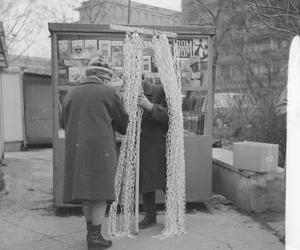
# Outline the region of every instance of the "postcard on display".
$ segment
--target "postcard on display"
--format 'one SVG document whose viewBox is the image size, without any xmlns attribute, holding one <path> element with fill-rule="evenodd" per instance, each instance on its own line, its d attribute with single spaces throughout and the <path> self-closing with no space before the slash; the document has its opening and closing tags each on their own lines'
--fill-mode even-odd
<svg viewBox="0 0 300 250">
<path fill-rule="evenodd" d="M 84 77 L 84 68 L 78 67 L 69 67 L 68 75 L 69 77 L 69 83 L 72 84 L 76 84 L 80 83 L 81 79 L 82 81 Z"/>
<path fill-rule="evenodd" d="M 69 59 L 71 56 L 71 41 L 69 40 L 59 40 L 58 43 L 58 58 L 61 59 Z"/>
<path fill-rule="evenodd" d="M 150 47 L 145 47 L 143 50 L 143 55 L 146 56 L 153 56 L 154 54 L 154 50 Z"/>
<path fill-rule="evenodd" d="M 191 56 L 190 59 L 190 66 L 192 71 L 191 78 L 191 85 L 194 87 L 198 87 L 202 85 L 202 79 L 201 64 L 201 60 L 199 56 Z"/>
<path fill-rule="evenodd" d="M 190 62 L 189 58 L 185 58 L 187 59 L 181 59 L 180 62 L 180 66 L 181 78 L 182 86 L 191 86 L 192 68 L 191 70 Z"/>
<path fill-rule="evenodd" d="M 79 59 L 81 60 L 76 59 L 72 59 L 70 60 L 64 60 L 64 66 L 71 67 L 82 67 L 87 65 L 90 60 L 91 59 Z"/>
<path fill-rule="evenodd" d="M 81 59 L 85 58 L 84 47 L 84 40 L 72 40 L 72 58 L 75 59 Z"/>
<path fill-rule="evenodd" d="M 193 39 L 178 39 L 177 38 L 176 43 L 178 47 L 179 53 L 179 57 L 182 58 L 188 58 L 193 55 Z"/>
<path fill-rule="evenodd" d="M 121 41 L 112 41 L 111 46 L 111 59 L 112 67 L 118 68 L 122 68 L 123 66 L 123 42 Z"/>
<path fill-rule="evenodd" d="M 146 73 L 151 73 L 151 56 L 143 56 L 143 72 Z"/>
<path fill-rule="evenodd" d="M 58 83 L 59 85 L 63 85 L 67 84 L 68 78 L 68 69 L 65 67 L 59 67 L 58 70 Z"/>
<path fill-rule="evenodd" d="M 86 58 L 94 58 L 98 56 L 97 45 L 97 40 L 85 40 L 85 50 Z"/>
<path fill-rule="evenodd" d="M 98 54 L 104 57 L 104 59 L 108 62 L 112 61 L 111 60 L 111 41 L 109 40 L 99 40 L 98 43 Z"/>
<path fill-rule="evenodd" d="M 207 61 L 208 57 L 208 38 L 196 38 L 198 39 L 193 39 L 193 55 L 195 56 L 199 56 L 202 61 Z"/>
</svg>

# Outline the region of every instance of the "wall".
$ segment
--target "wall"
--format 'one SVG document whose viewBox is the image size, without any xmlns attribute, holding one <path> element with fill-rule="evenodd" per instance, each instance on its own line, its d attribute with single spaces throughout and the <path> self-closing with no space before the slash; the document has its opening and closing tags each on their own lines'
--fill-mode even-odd
<svg viewBox="0 0 300 250">
<path fill-rule="evenodd" d="M 0 164 L 1 162 L 1 161 L 4 157 L 4 128 L 3 111 L 3 99 L 2 82 L 2 71 L 0 68 Z"/>
<path fill-rule="evenodd" d="M 105 1 L 99 2 L 91 0 L 89 1 L 83 2 L 81 7 L 77 8 L 78 12 L 79 10 L 80 18 L 79 23 L 106 23 L 123 24 L 127 24 L 128 18 L 128 1 L 114 1 L 113 5 L 110 1 Z M 131 5 L 130 24 L 149 25 L 181 25 L 181 12 L 171 10 L 157 7 L 132 1 Z"/>
<path fill-rule="evenodd" d="M 53 117 L 52 100 L 51 77 L 46 75 L 41 75 L 31 74 L 25 73 L 23 78 L 24 96 L 25 120 L 25 132 L 26 140 L 27 144 L 48 144 L 52 143 L 52 132 L 53 122 L 52 115 Z"/>
<path fill-rule="evenodd" d="M 23 98 L 22 85 L 20 75 L 20 73 L 10 73 L 4 72 L 2 76 L 3 104 L 4 131 L 4 140 L 5 144 L 11 142 L 21 142 L 24 140 L 23 125 Z"/>
</svg>

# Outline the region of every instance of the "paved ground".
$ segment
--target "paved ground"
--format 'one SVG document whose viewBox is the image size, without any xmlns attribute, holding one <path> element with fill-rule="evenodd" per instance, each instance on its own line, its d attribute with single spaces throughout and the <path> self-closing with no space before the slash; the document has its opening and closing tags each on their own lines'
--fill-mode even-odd
<svg viewBox="0 0 300 250">
<path fill-rule="evenodd" d="M 1 168 L 5 175 L 7 195 L 3 193 L 0 199 L 0 250 L 59 250 L 64 249 L 85 250 L 85 225 L 83 215 L 70 210 L 58 213 L 52 204 L 52 149 L 23 152 L 7 153 L 5 157 L 7 166 Z M 141 231 L 135 239 L 125 238 L 113 241 L 112 250 L 158 250 L 162 249 L 210 250 L 218 249 L 251 250 L 284 250 L 284 244 L 279 241 L 279 236 L 284 233 L 283 215 L 266 215 L 254 217 L 241 212 L 229 205 L 220 204 L 214 199 L 211 203 L 208 210 L 197 207 L 188 211 L 187 218 L 187 234 L 181 237 L 162 240 L 152 238 L 161 232 L 164 215 L 161 211 L 158 218 L 158 223 L 155 227 Z"/>
</svg>

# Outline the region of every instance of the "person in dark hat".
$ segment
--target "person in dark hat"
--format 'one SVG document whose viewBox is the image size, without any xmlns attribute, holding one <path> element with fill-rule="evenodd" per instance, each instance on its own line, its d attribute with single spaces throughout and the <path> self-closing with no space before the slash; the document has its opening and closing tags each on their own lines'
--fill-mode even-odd
<svg viewBox="0 0 300 250">
<path fill-rule="evenodd" d="M 145 212 L 145 217 L 140 221 L 139 226 L 140 229 L 145 229 L 157 223 L 156 216 L 157 214 L 155 202 L 156 196 L 156 190 L 161 190 L 165 191 L 166 187 L 166 135 L 169 127 L 168 125 L 169 121 L 168 110 L 164 91 L 161 83 L 153 85 L 148 82 L 143 75 L 143 94 L 139 95 L 138 100 L 138 105 L 143 108 L 144 112 L 143 112 L 141 125 L 140 146 L 140 193 L 142 193 L 143 203 L 143 209 Z"/>
<path fill-rule="evenodd" d="M 87 239 L 88 249 L 98 250 L 108 248 L 112 246 L 112 242 L 103 238 L 101 231 L 102 222 L 105 216 L 106 206 L 108 200 L 114 200 L 114 181 L 116 165 L 116 148 L 115 131 L 125 135 L 128 122 L 128 116 L 118 95 L 113 87 L 109 86 L 112 75 L 112 71 L 110 67 L 101 57 L 90 62 L 86 69 L 86 79 L 79 85 L 68 92 L 64 99 L 62 109 L 62 125 L 65 130 L 65 155 L 64 190 L 64 203 L 80 202 L 83 206 L 84 213 L 87 224 Z"/>
</svg>

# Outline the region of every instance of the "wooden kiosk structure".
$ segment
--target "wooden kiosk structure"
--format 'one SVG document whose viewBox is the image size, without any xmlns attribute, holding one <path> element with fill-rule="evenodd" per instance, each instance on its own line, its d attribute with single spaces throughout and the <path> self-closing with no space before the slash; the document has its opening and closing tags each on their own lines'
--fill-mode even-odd
<svg viewBox="0 0 300 250">
<path fill-rule="evenodd" d="M 2 84 L 3 79 L 2 75 L 3 69 L 8 67 L 8 56 L 6 44 L 5 39 L 5 35 L 3 25 L 1 21 L 0 24 L 0 166 L 2 161 L 2 160 L 4 157 L 4 131 L 3 106 L 3 82 Z"/>
<path fill-rule="evenodd" d="M 214 34 L 214 27 L 210 26 L 134 26 L 139 30 L 148 29 L 178 34 L 175 40 L 179 48 L 182 89 L 185 138 L 186 184 L 187 202 L 198 202 L 210 197 L 212 190 L 212 113 L 213 109 L 212 76 L 212 41 Z M 84 78 L 84 69 L 91 58 L 101 55 L 106 56 L 111 61 L 115 75 L 113 82 L 117 89 L 122 84 L 123 56 L 123 42 L 125 38 L 126 31 L 117 28 L 118 26 L 106 24 L 73 24 L 49 23 L 49 29 L 52 39 L 52 75 L 53 109 L 53 177 L 54 200 L 55 206 L 66 206 L 63 202 L 64 160 L 64 133 L 60 125 L 60 110 L 64 95 Z M 145 49 L 143 57 L 143 72 L 145 77 L 155 85 L 159 78 L 152 51 Z M 163 195 L 158 195 L 157 202 L 164 202 Z M 146 35 L 143 41 L 147 41 Z"/>
</svg>

